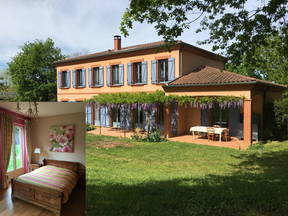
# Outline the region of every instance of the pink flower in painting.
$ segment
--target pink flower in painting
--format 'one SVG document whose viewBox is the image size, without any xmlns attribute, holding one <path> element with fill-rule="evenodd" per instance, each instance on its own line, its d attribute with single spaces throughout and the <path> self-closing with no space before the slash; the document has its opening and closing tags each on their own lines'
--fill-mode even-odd
<svg viewBox="0 0 288 216">
<path fill-rule="evenodd" d="M 68 141 L 69 141 L 67 137 L 63 135 L 59 135 L 59 137 L 58 135 L 56 139 L 59 144 L 59 145 L 63 146 L 67 145 Z"/>
<path fill-rule="evenodd" d="M 72 150 L 70 146 L 68 145 L 67 145 L 61 150 L 64 152 L 72 152 Z"/>
<path fill-rule="evenodd" d="M 68 140 L 71 140 L 73 136 L 73 134 L 67 134 L 63 135 L 66 136 Z"/>
</svg>

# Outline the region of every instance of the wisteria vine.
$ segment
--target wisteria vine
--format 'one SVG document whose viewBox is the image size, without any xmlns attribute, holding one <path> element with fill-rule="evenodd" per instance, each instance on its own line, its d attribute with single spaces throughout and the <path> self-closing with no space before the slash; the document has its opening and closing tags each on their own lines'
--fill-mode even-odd
<svg viewBox="0 0 288 216">
<path fill-rule="evenodd" d="M 148 93 L 144 92 L 138 93 L 118 93 L 100 94 L 86 101 L 89 103 L 95 103 L 100 106 L 104 106 L 110 108 L 125 108 L 131 110 L 137 109 L 141 109 L 144 111 L 155 111 L 159 104 L 169 104 L 175 102 L 181 105 L 190 106 L 194 108 L 207 109 L 212 109 L 214 105 L 218 104 L 221 109 L 234 108 L 239 108 L 243 106 L 243 101 L 244 97 L 228 96 L 189 96 L 169 95 L 165 95 L 165 92 L 158 90 L 153 93 Z"/>
</svg>

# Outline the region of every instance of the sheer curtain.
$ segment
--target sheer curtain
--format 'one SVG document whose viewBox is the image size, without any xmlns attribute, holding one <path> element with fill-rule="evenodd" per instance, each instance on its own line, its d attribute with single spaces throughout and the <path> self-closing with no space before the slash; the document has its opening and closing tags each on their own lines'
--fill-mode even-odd
<svg viewBox="0 0 288 216">
<path fill-rule="evenodd" d="M 29 120 L 25 120 L 24 144 L 23 152 L 24 154 L 23 160 L 24 158 L 24 167 L 25 173 L 29 172 L 29 166 L 31 162 L 32 152 L 31 135 L 31 121 Z"/>
<path fill-rule="evenodd" d="M 12 117 L 4 112 L 0 112 L 0 156 L 1 154 L 0 161 L 0 187 L 4 189 L 8 187 L 8 180 L 7 171 L 11 152 L 12 140 L 13 128 L 13 124 Z"/>
</svg>

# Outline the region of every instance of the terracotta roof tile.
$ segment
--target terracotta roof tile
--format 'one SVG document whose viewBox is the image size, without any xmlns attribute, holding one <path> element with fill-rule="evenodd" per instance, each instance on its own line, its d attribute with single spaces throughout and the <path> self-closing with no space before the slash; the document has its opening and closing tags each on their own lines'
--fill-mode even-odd
<svg viewBox="0 0 288 216">
<path fill-rule="evenodd" d="M 288 87 L 284 85 L 277 84 L 273 82 L 266 81 L 242 75 L 224 70 L 220 70 L 220 69 L 208 66 L 200 66 L 192 71 L 188 74 L 182 76 L 172 81 L 168 84 L 168 87 L 179 86 L 197 86 L 214 85 L 237 84 L 256 83 L 260 83 L 268 85 L 271 85 L 284 88 Z"/>
</svg>

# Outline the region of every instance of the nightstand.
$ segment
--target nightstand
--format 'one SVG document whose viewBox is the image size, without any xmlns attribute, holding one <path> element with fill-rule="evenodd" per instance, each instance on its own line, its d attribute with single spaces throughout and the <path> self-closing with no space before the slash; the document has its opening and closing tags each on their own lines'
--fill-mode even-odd
<svg viewBox="0 0 288 216">
<path fill-rule="evenodd" d="M 30 164 L 29 169 L 30 172 L 39 168 L 40 168 L 40 165 L 38 164 Z"/>
</svg>

